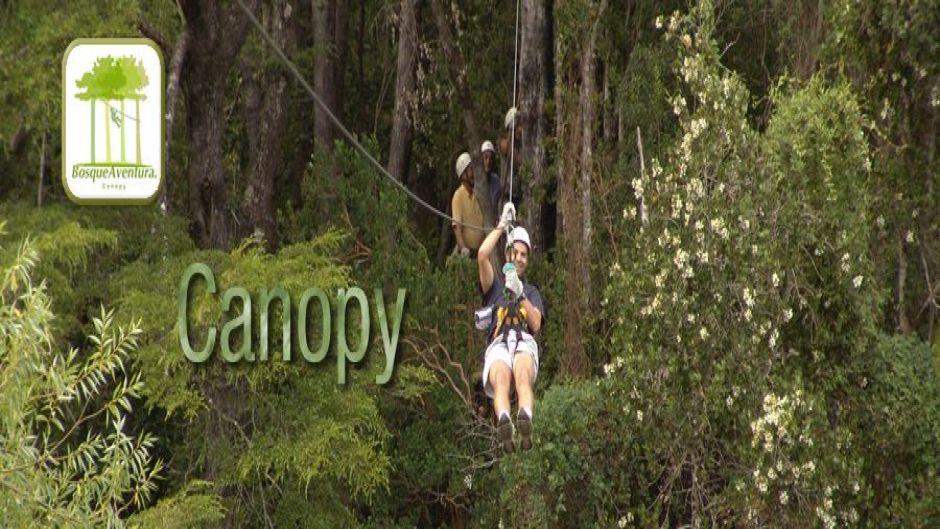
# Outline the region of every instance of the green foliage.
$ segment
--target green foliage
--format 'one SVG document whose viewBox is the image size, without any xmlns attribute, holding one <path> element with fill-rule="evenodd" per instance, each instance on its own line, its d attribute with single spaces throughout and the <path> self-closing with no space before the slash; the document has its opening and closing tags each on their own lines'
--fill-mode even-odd
<svg viewBox="0 0 940 529">
<path fill-rule="evenodd" d="M 643 462 L 635 451 L 636 440 L 622 414 L 605 395 L 611 388 L 609 381 L 592 380 L 566 385 L 555 385 L 545 391 L 540 400 L 535 433 L 535 443 L 532 451 L 508 457 L 501 462 L 499 471 L 505 483 L 501 489 L 500 521 L 506 527 L 610 527 L 621 519 L 653 523 L 651 518 L 642 518 L 642 509 L 629 510 L 630 505 L 641 505 L 646 492 L 644 483 L 631 479 L 642 475 L 638 468 Z"/>
<path fill-rule="evenodd" d="M 143 385 L 138 374 L 130 374 L 124 365 L 139 343 L 140 327 L 115 328 L 113 313 L 103 311 L 94 321 L 95 333 L 89 337 L 90 350 L 80 358 L 78 349 L 61 352 L 53 339 L 51 304 L 43 283 L 35 284 L 33 280 L 38 253 L 25 241 L 11 262 L 4 260 L 0 315 L 0 385 L 3 389 L 0 407 L 3 446 L 0 452 L 0 506 L 6 523 L 13 525 L 79 526 L 118 525 L 130 509 L 139 509 L 150 500 L 163 464 L 150 456 L 157 439 L 150 434 L 136 433 L 126 426 L 126 418 L 133 412 L 132 399 L 139 397 Z"/>
<path fill-rule="evenodd" d="M 127 520 L 127 527 L 144 529 L 151 528 L 197 528 L 209 526 L 222 520 L 224 516 L 224 509 L 215 495 L 211 494 L 211 483 L 196 480 L 187 483 L 185 487 L 174 495 L 161 500 L 154 506 L 136 514 Z"/>
<path fill-rule="evenodd" d="M 865 359 L 863 366 L 865 375 L 852 390 L 858 395 L 855 413 L 856 421 L 853 430 L 860 433 L 859 443 L 865 452 L 866 475 L 871 477 L 862 493 L 867 500 L 862 515 L 872 527 L 929 527 L 940 523 L 940 503 L 937 474 L 940 442 L 940 378 L 934 365 L 930 347 L 913 337 L 879 335 L 871 353 Z"/>
<path fill-rule="evenodd" d="M 939 526 L 940 350 L 936 327 L 937 200 L 938 2 L 839 1 L 816 8 L 815 3 L 696 3 L 687 14 L 659 15 L 687 5 L 670 2 L 609 2 L 597 25 L 591 272 L 595 304 L 585 317 L 585 345 L 596 377 L 573 383 L 556 382 L 555 373 L 564 353 L 565 253 L 556 247 L 530 265 L 550 313 L 542 332 L 534 450 L 500 458 L 492 439 L 492 412 L 479 384 L 483 339 L 471 326 L 478 299 L 476 263 L 444 256 L 449 227 L 414 204 L 343 142 L 309 156 L 313 104 L 290 82 L 288 107 L 275 198 L 283 247 L 271 255 L 250 238 L 230 252 L 194 248 L 187 219 L 152 207 L 82 208 L 60 204 L 58 131 L 62 52 L 74 36 L 139 36 L 138 22 L 155 27 L 172 44 L 185 23 L 174 3 L 0 1 L 0 214 L 17 244 L 0 250 L 3 279 L 0 319 L 0 507 L 5 525 L 177 527 L 228 526 L 401 527 L 457 525 L 492 527 L 806 526 L 927 527 Z M 211 267 L 220 291 L 211 298 L 197 281 L 190 318 L 193 343 L 234 314 L 222 314 L 218 302 L 225 288 L 243 285 L 257 301 L 261 289 L 283 285 L 294 299 L 308 286 L 382 288 L 389 306 L 398 287 L 408 292 L 393 382 L 375 387 L 382 341 L 374 324 L 366 363 L 351 369 L 347 388 L 336 387 L 334 346 L 323 363 L 281 362 L 281 311 L 274 310 L 268 362 L 238 365 L 189 363 L 180 351 L 176 318 L 180 276 L 196 260 Z M 419 3 L 415 136 L 405 185 L 444 210 L 454 188 L 453 158 L 468 146 L 452 66 L 444 58 L 428 3 Z M 372 0 L 350 6 L 343 120 L 381 161 L 392 120 L 397 21 L 394 4 Z M 512 94 L 514 10 L 491 0 L 445 4 L 481 134 L 495 140 Z M 224 141 L 228 213 L 239 222 L 245 198 L 247 74 L 263 89 L 282 65 L 252 30 L 226 83 Z M 592 31 L 600 1 L 554 2 L 548 63 L 570 69 Z M 185 103 L 180 102 L 168 165 L 170 212 L 186 212 L 189 191 L 184 175 L 191 153 Z M 304 73 L 313 71 L 309 5 L 299 3 L 288 52 Z M 105 64 L 113 93 L 87 76 L 83 98 L 114 96 L 121 79 L 143 84 L 129 63 Z M 17 200 L 34 198 L 43 134 L 48 181 L 42 209 Z M 558 175 L 550 172 L 528 200 L 550 203 Z M 556 125 L 555 102 L 581 94 L 562 86 L 546 100 L 547 123 Z M 169 460 L 159 489 L 152 482 L 157 456 Z M 526 181 L 529 161 L 517 158 L 517 186 Z M 556 160 L 557 145 L 550 126 L 543 147 Z M 646 170 L 641 175 L 636 128 L 642 131 Z M 648 207 L 649 223 L 639 222 L 639 198 Z M 553 83 L 581 74 L 552 71 Z M 570 119 L 580 120 L 578 102 L 572 100 Z"/>
<path fill-rule="evenodd" d="M 218 347 L 206 365 L 191 364 L 180 352 L 177 319 L 179 281 L 185 268 L 194 261 L 207 264 L 215 276 L 218 290 L 215 296 L 207 296 L 202 285 L 194 288 L 189 324 L 192 343 L 204 343 L 208 326 L 219 326 L 236 314 L 222 314 L 219 301 L 223 291 L 232 286 L 244 287 L 256 298 L 261 289 L 283 286 L 295 300 L 305 288 L 316 286 L 331 294 L 350 283 L 348 268 L 336 264 L 334 256 L 347 240 L 340 232 L 329 231 L 308 242 L 285 246 L 275 255 L 264 253 L 253 240 L 228 253 L 217 251 L 193 251 L 153 264 L 140 262 L 124 267 L 113 286 L 118 305 L 129 310 L 139 310 L 148 323 L 136 361 L 149 388 L 143 395 L 149 407 L 183 423 L 175 429 L 184 435 L 167 448 L 179 454 L 172 469 L 181 476 L 193 468 L 212 481 L 228 516 L 239 523 L 257 523 L 272 513 L 278 502 L 303 502 L 315 497 L 321 508 L 351 516 L 349 501 L 331 492 L 342 487 L 354 502 L 367 502 L 388 483 L 389 459 L 384 449 L 388 434 L 372 397 L 362 388 L 376 376 L 370 368 L 371 378 L 356 372 L 345 389 L 335 384 L 335 342 L 324 363 L 311 365 L 301 359 L 295 342 L 293 363 L 281 361 L 281 332 L 271 332 L 268 362 L 228 365 L 219 358 Z M 260 310 L 253 310 L 253 329 L 260 328 Z M 273 328 L 280 329 L 280 310 L 271 318 Z M 318 326 L 312 323 L 314 341 L 320 341 Z M 250 501 L 240 500 L 224 491 L 233 490 Z M 258 343 L 251 343 L 252 351 L 258 351 Z"/>
</svg>

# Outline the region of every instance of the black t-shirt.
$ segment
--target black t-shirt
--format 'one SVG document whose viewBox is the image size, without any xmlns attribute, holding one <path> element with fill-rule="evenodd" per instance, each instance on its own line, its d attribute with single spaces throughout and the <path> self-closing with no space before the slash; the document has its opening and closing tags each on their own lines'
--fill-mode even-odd
<svg viewBox="0 0 940 529">
<path fill-rule="evenodd" d="M 493 320 L 487 332 L 487 336 L 491 336 L 496 323 L 496 318 L 497 308 L 509 306 L 510 302 L 503 294 L 504 286 L 503 277 L 498 273 L 494 273 L 493 282 L 489 290 L 483 294 L 483 298 L 484 306 L 494 306 Z M 543 326 L 547 316 L 538 288 L 533 285 L 525 282 L 523 291 L 525 296 L 533 306 L 537 308 L 541 314 Z"/>
</svg>

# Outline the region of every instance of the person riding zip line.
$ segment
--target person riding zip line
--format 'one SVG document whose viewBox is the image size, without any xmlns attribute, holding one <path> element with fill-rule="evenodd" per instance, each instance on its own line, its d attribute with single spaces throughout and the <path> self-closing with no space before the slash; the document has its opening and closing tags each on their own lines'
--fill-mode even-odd
<svg viewBox="0 0 940 529">
<path fill-rule="evenodd" d="M 516 227 L 509 230 L 506 248 L 506 264 L 502 274 L 497 274 L 490 260 L 490 256 L 515 217 L 515 207 L 510 201 L 504 207 L 498 226 L 487 235 L 479 249 L 477 258 L 480 290 L 483 295 L 485 305 L 492 308 L 492 319 L 488 331 L 488 345 L 485 352 L 482 379 L 484 390 L 492 400 L 497 419 L 497 437 L 505 452 L 513 452 L 513 425 L 510 414 L 510 393 L 513 387 L 518 395 L 517 423 L 524 451 L 532 447 L 533 389 L 537 377 L 539 361 L 539 349 L 535 337 L 545 321 L 545 310 L 538 288 L 523 281 L 531 249 L 529 235 L 523 227 Z"/>
</svg>

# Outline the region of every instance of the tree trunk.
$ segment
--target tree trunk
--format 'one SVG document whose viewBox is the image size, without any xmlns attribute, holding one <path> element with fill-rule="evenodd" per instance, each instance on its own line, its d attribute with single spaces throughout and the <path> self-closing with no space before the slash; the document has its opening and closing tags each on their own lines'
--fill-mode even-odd
<svg viewBox="0 0 940 529">
<path fill-rule="evenodd" d="M 122 163 L 126 162 L 126 127 L 127 123 L 125 109 L 125 98 L 121 98 L 120 103 L 120 111 L 121 115 L 120 119 L 121 139 L 120 145 L 121 147 L 121 161 Z"/>
<path fill-rule="evenodd" d="M 313 88 L 325 105 L 333 114 L 338 116 L 336 72 L 336 3 L 343 0 L 313 0 L 313 36 L 315 51 L 313 64 L 314 70 L 314 79 Z M 320 148 L 331 149 L 335 138 L 335 129 L 331 120 L 321 108 L 316 106 L 314 116 L 314 135 L 315 145 Z"/>
<path fill-rule="evenodd" d="M 109 99 L 104 99 L 103 101 L 105 109 L 105 118 L 106 132 L 105 136 L 106 146 L 106 162 L 111 164 L 111 136 L 110 134 L 112 117 L 110 103 Z"/>
<path fill-rule="evenodd" d="M 335 21 L 334 32 L 335 56 L 333 61 L 335 90 L 335 108 L 332 112 L 343 122 L 345 118 L 344 110 L 346 66 L 349 54 L 349 34 L 350 0 L 335 0 Z"/>
<path fill-rule="evenodd" d="M 607 6 L 606 0 L 602 0 L 591 15 L 592 24 L 585 32 L 584 38 L 574 38 L 567 49 L 558 49 L 556 53 L 556 72 L 559 77 L 555 91 L 557 113 L 556 132 L 558 148 L 559 201 L 562 215 L 561 232 L 564 249 L 566 277 L 565 286 L 565 351 L 561 361 L 562 374 L 571 378 L 581 378 L 589 374 L 589 360 L 583 342 L 583 316 L 591 305 L 590 293 L 591 221 L 591 183 L 593 172 L 593 147 L 595 138 L 597 89 L 595 75 L 595 50 L 599 26 Z"/>
<path fill-rule="evenodd" d="M 141 165 L 140 127 L 140 123 L 139 106 L 140 98 L 134 100 L 135 104 L 135 133 L 136 131 L 135 154 L 136 164 Z"/>
<path fill-rule="evenodd" d="M 185 27 L 177 42 L 169 67 L 169 73 L 167 81 L 165 105 L 164 157 L 163 161 L 165 178 L 161 192 L 160 203 L 161 210 L 165 215 L 169 209 L 169 202 L 168 193 L 170 172 L 168 168 L 176 115 L 176 105 L 180 87 L 181 73 L 188 50 L 190 39 L 189 29 Z"/>
<path fill-rule="evenodd" d="M 818 58 L 823 40 L 824 22 L 824 6 L 821 0 L 806 0 L 793 6 L 798 12 L 796 43 L 797 52 L 794 59 L 794 70 L 800 79 L 807 81 L 811 78 L 818 68 Z"/>
<path fill-rule="evenodd" d="M 417 50 L 417 29 L 415 16 L 416 0 L 400 0 L 399 33 L 395 102 L 387 168 L 390 174 L 399 180 L 403 180 L 409 164 L 413 137 L 413 117 L 415 109 L 416 68 Z"/>
<path fill-rule="evenodd" d="M 431 0 L 431 5 L 441 44 L 455 83 L 457 96 L 460 104 L 465 127 L 465 140 L 469 144 L 467 150 L 473 157 L 473 168 L 475 177 L 474 194 L 479 201 L 484 218 L 484 226 L 491 226 L 494 222 L 496 214 L 490 198 L 488 179 L 483 170 L 479 150 L 482 143 L 481 137 L 476 119 L 477 114 L 474 102 L 466 80 L 467 74 L 465 63 L 453 36 L 445 7 L 441 4 L 442 0 Z"/>
<path fill-rule="evenodd" d="M 181 0 L 179 4 L 183 12 L 191 40 L 186 59 L 187 64 L 182 81 L 187 97 L 187 115 L 191 149 L 196 155 L 191 158 L 189 169 L 189 206 L 192 236 L 199 247 L 229 248 L 232 242 L 232 231 L 226 197 L 223 156 L 225 90 L 230 70 L 244 42 L 248 29 L 248 20 L 238 3 L 228 3 L 224 8 L 217 3 L 207 0 Z M 249 3 L 249 9 L 256 10 L 258 2 L 254 0 Z"/>
<path fill-rule="evenodd" d="M 522 127 L 522 137 L 514 157 L 514 165 L 523 171 L 516 170 L 513 186 L 521 186 L 524 191 L 525 203 L 520 212 L 530 234 L 533 256 L 540 255 L 545 248 L 545 222 L 550 215 L 546 173 L 548 163 L 544 142 L 548 127 L 545 118 L 545 100 L 550 90 L 551 59 L 553 40 L 549 27 L 551 12 L 551 4 L 542 0 L 522 0 L 520 17 L 519 70 L 517 107 L 519 111 L 517 126 Z"/>
<path fill-rule="evenodd" d="M 91 149 L 91 163 L 94 164 L 95 162 L 95 124 L 96 102 L 95 98 L 90 98 L 91 108 L 91 129 L 90 133 Z"/>
<path fill-rule="evenodd" d="M 44 129 L 41 133 L 41 140 L 40 159 L 38 175 L 37 196 L 37 207 L 41 207 L 43 200 L 43 193 L 46 159 L 46 132 Z"/>
<path fill-rule="evenodd" d="M 249 164 L 248 185 L 245 196 L 249 232 L 261 234 L 269 251 L 275 251 L 279 244 L 279 238 L 275 200 L 276 194 L 276 176 L 280 168 L 280 161 L 282 157 L 284 134 L 287 124 L 287 93 L 288 81 L 284 71 L 265 72 L 264 66 L 256 64 L 246 68 L 243 77 L 245 112 L 249 149 Z M 263 24 L 282 51 L 288 49 L 288 37 L 292 34 L 290 14 L 286 0 L 276 0 L 263 14 Z"/>
<path fill-rule="evenodd" d="M 590 308 L 592 303 L 590 298 L 591 288 L 590 264 L 592 253 L 592 177 L 594 169 L 593 147 L 594 141 L 594 129 L 596 125 L 596 101 L 598 96 L 596 87 L 595 50 L 599 24 L 606 8 L 606 0 L 602 0 L 597 16 L 592 27 L 588 43 L 584 46 L 580 63 L 581 71 L 580 107 L 581 115 L 581 149 L 580 180 L 581 218 L 582 240 L 580 245 L 581 260 L 580 265 L 580 277 L 584 294 L 582 298 L 583 308 Z"/>
</svg>

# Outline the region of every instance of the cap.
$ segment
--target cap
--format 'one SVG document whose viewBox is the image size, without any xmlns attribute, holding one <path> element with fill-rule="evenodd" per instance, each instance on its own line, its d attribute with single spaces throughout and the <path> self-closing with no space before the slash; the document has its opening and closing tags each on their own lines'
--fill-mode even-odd
<svg viewBox="0 0 940 529">
<path fill-rule="evenodd" d="M 504 123 L 505 129 L 509 129 L 513 126 L 517 111 L 516 107 L 511 107 L 507 112 L 505 116 Z"/>
<path fill-rule="evenodd" d="M 495 153 L 495 149 L 493 144 L 491 141 L 487 140 L 485 141 L 484 141 L 481 147 L 481 153 L 484 152 L 488 151 L 493 152 Z"/>
<path fill-rule="evenodd" d="M 455 167 L 457 176 L 459 178 L 461 178 L 463 174 L 470 165 L 471 163 L 471 157 L 469 153 L 465 152 L 458 156 Z"/>
</svg>

